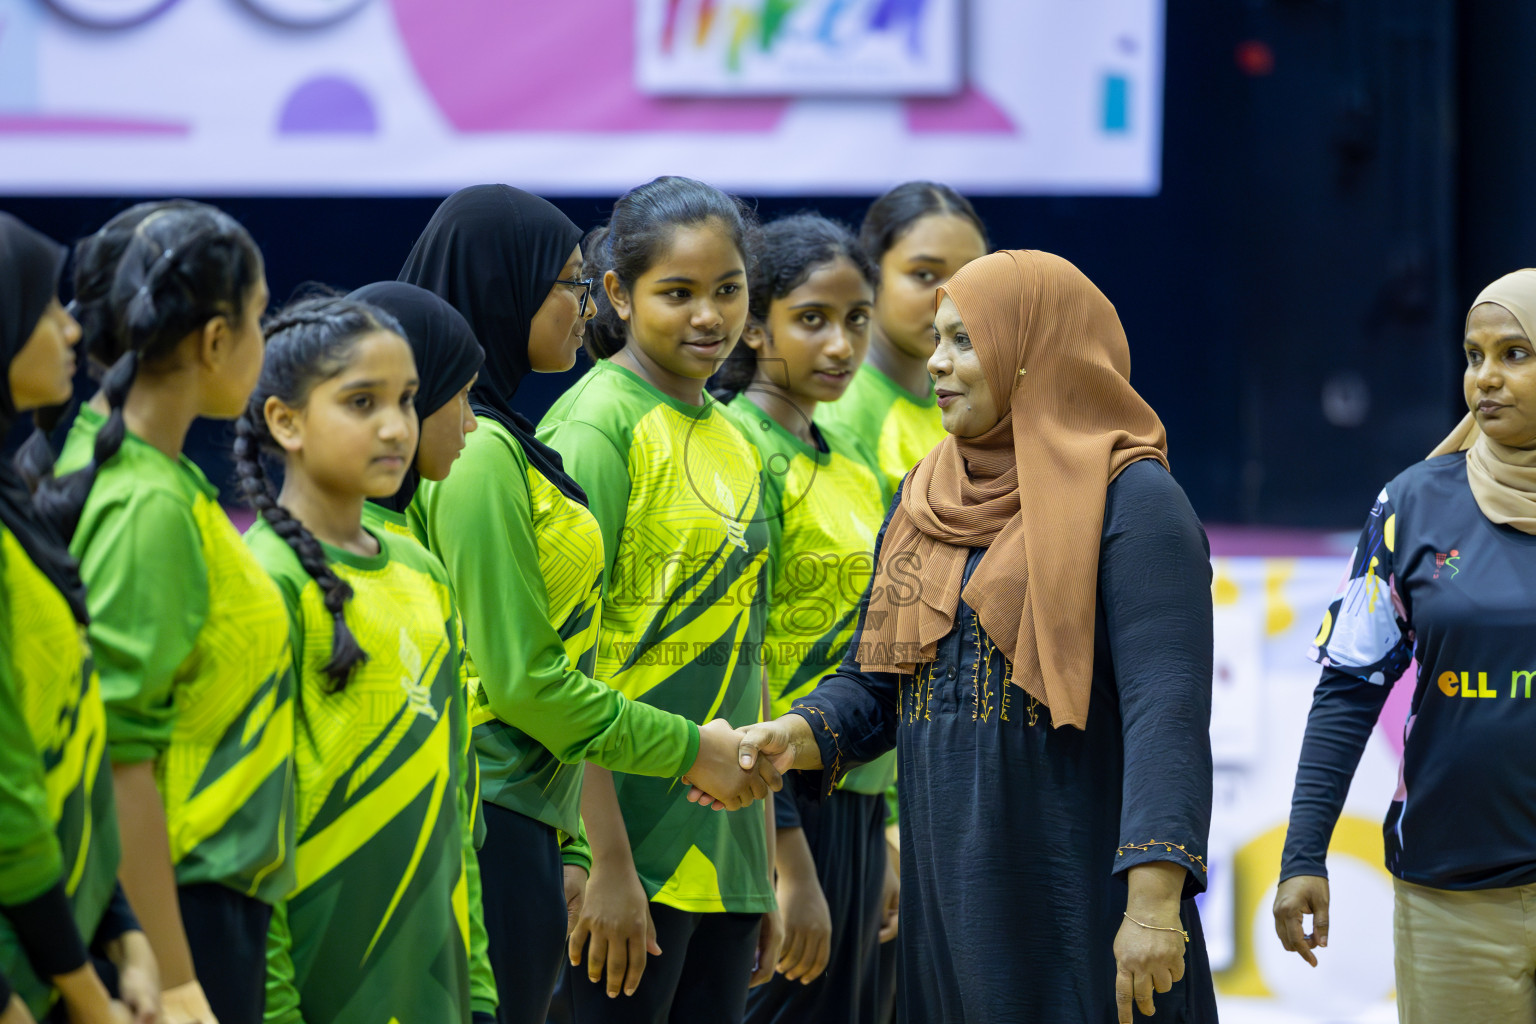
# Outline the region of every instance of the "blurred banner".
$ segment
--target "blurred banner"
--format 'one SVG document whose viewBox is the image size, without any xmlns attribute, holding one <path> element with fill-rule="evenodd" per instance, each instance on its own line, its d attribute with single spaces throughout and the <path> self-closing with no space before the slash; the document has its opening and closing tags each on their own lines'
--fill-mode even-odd
<svg viewBox="0 0 1536 1024">
<path fill-rule="evenodd" d="M 1155 194 L 1160 186 L 1164 0 L 515 0 L 0 0 L 0 194 L 436 194 L 477 181 L 507 181 L 547 194 L 612 194 L 661 173 L 686 173 L 727 188 L 763 194 L 871 194 L 909 178 L 935 178 L 977 194 Z"/>
<path fill-rule="evenodd" d="M 1385 869 L 1381 823 L 1397 785 L 1405 719 L 1415 680 L 1412 671 L 1397 683 L 1362 758 L 1330 848 L 1331 930 L 1328 948 L 1318 950 L 1316 970 L 1279 945 L 1272 912 L 1301 741 L 1319 669 L 1306 655 L 1350 559 L 1347 549 L 1335 557 L 1214 557 L 1215 635 L 1212 732 L 1215 779 L 1207 893 L 1201 899 L 1201 913 L 1225 1024 L 1374 1024 L 1397 1019 L 1393 1003 L 1392 882 Z"/>
</svg>

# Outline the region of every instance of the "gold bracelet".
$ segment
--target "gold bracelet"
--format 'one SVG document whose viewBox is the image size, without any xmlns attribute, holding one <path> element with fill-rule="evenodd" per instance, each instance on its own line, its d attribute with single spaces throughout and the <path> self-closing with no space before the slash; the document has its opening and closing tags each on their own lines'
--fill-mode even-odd
<svg viewBox="0 0 1536 1024">
<path fill-rule="evenodd" d="M 1145 929 L 1152 930 L 1159 930 L 1179 933 L 1186 944 L 1190 941 L 1189 933 L 1185 930 L 1178 927 L 1156 926 L 1146 924 L 1131 917 L 1128 912 L 1123 915 L 1125 919 Z"/>
</svg>

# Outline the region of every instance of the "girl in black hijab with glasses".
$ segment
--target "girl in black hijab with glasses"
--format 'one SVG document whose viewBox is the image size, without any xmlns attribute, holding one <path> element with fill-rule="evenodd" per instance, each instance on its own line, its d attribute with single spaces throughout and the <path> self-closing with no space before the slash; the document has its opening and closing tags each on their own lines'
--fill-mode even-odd
<svg viewBox="0 0 1536 1024">
<path fill-rule="evenodd" d="M 88 955 L 87 945 L 115 968 L 120 997 L 139 1020 L 153 1019 L 160 1011 L 158 971 L 148 945 L 116 883 L 119 841 L 106 747 L 105 711 L 83 631 L 89 616 L 77 566 L 55 531 L 34 510 L 29 490 L 9 459 L 0 459 L 0 1020 L 8 1024 L 63 1011 L 74 1022 L 117 1021 L 119 1012 Z M 55 294 L 66 250 L 8 215 L 0 214 L 0 342 L 7 369 L 6 386 L 0 388 L 0 440 L 9 433 L 19 413 L 62 404 L 70 399 L 80 328 Z"/>
<path fill-rule="evenodd" d="M 580 487 L 565 472 L 559 455 L 536 439 L 532 425 L 511 404 L 518 385 L 528 372 L 561 372 L 573 366 L 591 308 L 577 226 L 545 200 L 507 185 L 482 185 L 458 191 L 438 207 L 399 277 L 435 292 L 464 314 L 486 352 L 486 362 L 469 400 L 479 423 L 451 477 L 424 484 L 409 509 L 413 527 L 447 566 L 463 616 L 470 667 L 471 711 L 486 827 L 480 860 L 486 923 L 503 1024 L 543 1024 L 560 970 L 568 927 L 578 913 L 592 857 L 582 836 L 583 760 L 601 770 L 662 777 L 717 778 L 734 807 L 766 792 L 764 783 L 738 769 L 733 729 L 721 719 L 701 727 L 677 715 L 628 699 L 591 675 L 595 665 L 598 604 L 605 562 L 601 532 Z M 636 985 L 646 957 L 642 947 L 628 969 Z M 606 798 L 616 800 L 605 771 Z"/>
</svg>

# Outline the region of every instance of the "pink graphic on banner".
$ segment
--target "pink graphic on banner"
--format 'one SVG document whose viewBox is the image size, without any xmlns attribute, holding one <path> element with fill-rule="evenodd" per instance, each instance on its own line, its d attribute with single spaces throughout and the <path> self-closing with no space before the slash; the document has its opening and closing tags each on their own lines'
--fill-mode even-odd
<svg viewBox="0 0 1536 1024">
<path fill-rule="evenodd" d="M 689 131 L 708 132 L 768 132 L 777 127 L 788 106 L 788 100 L 663 98 L 642 95 L 635 87 L 635 5 L 631 2 L 607 5 L 602 15 L 530 20 L 526 5 L 498 0 L 390 0 L 401 35 L 420 79 L 452 126 L 465 133 L 530 131 L 611 132 Z"/>
<path fill-rule="evenodd" d="M 573 132 L 771 132 L 779 126 L 791 101 L 784 98 L 691 98 L 647 96 L 635 87 L 635 3 L 607 3 L 600 15 L 531 21 L 524 6 L 502 0 L 390 0 L 402 40 L 421 81 L 453 128 L 465 133 L 536 131 Z M 991 99 L 971 85 L 955 97 L 905 99 L 907 125 L 915 133 L 1021 134 L 1022 129 Z M 876 11 L 880 29 L 919 18 L 926 0 L 893 0 Z M 681 0 L 667 7 L 664 25 L 665 48 L 682 45 Z M 706 0 L 697 11 L 696 42 L 703 42 L 720 10 L 716 0 Z M 783 3 L 767 5 L 776 14 L 757 28 L 759 34 L 772 31 L 782 20 Z"/>
<path fill-rule="evenodd" d="M 904 101 L 907 126 L 915 133 L 956 132 L 982 134 L 1023 134 L 1023 127 L 1017 124 L 991 99 L 969 84 L 961 94 L 951 97 L 915 98 Z"/>
<path fill-rule="evenodd" d="M 189 125 L 183 123 L 102 117 L 58 115 L 24 115 L 0 114 L 0 134 L 32 135 L 165 135 L 184 136 L 190 133 Z"/>
</svg>

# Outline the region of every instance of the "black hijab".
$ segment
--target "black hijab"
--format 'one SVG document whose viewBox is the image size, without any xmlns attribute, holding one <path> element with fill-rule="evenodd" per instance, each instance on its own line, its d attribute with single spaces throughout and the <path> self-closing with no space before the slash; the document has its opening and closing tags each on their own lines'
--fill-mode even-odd
<svg viewBox="0 0 1536 1024">
<path fill-rule="evenodd" d="M 457 191 L 441 204 L 418 239 L 398 279 L 429 289 L 462 312 L 487 353 L 484 369 L 470 399 L 475 413 L 495 419 L 519 440 L 531 464 L 568 497 L 585 505 L 588 499 L 578 484 L 564 472 L 560 454 L 536 439 L 533 424 L 513 408 L 512 399 L 522 378 L 531 370 L 528 353 L 531 323 L 583 234 L 562 212 L 540 197 L 506 185 L 476 185 Z"/>
<path fill-rule="evenodd" d="M 347 297 L 376 307 L 398 319 L 412 350 L 418 373 L 419 385 L 414 402 L 419 421 L 423 423 L 456 396 L 481 368 L 486 356 L 468 323 L 455 307 L 431 291 L 403 282 L 378 282 L 355 290 Z M 399 491 L 387 498 L 369 499 L 381 506 L 402 514 L 409 505 L 420 482 L 414 457 Z"/>
<path fill-rule="evenodd" d="M 0 440 L 9 435 L 18 413 L 9 384 L 8 369 L 26 344 L 50 304 L 55 299 L 67 250 L 6 213 L 0 213 L 0 336 L 7 376 L 0 390 Z M 36 515 L 30 493 L 11 459 L 0 458 L 0 521 L 12 533 L 40 571 L 57 587 L 68 603 L 77 622 L 88 622 L 85 594 L 76 563 L 55 530 Z"/>
</svg>

